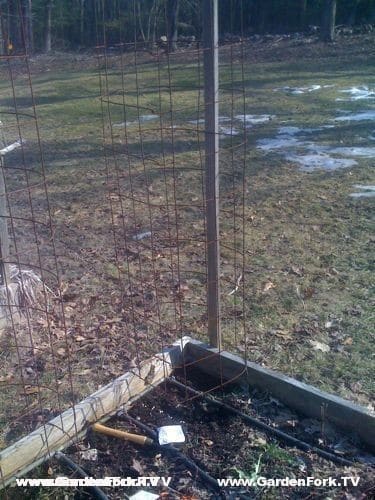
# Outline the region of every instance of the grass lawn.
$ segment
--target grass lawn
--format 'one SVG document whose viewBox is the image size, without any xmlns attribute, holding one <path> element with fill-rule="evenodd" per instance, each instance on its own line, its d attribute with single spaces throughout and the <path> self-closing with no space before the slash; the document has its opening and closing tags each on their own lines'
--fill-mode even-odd
<svg viewBox="0 0 375 500">
<path fill-rule="evenodd" d="M 274 369 L 368 406 L 371 400 L 374 361 L 373 228 L 373 197 L 351 197 L 356 185 L 374 185 L 374 157 L 363 149 L 374 148 L 374 44 L 373 35 L 364 40 L 355 38 L 334 46 L 269 45 L 223 48 L 221 58 L 221 156 L 222 324 L 224 347 Z M 140 53 L 136 66 L 132 53 L 96 59 L 90 56 L 37 57 L 30 63 L 58 262 L 62 282 L 67 338 L 56 303 L 49 313 L 38 312 L 33 319 L 35 350 L 28 383 L 34 385 L 36 378 L 46 389 L 40 399 L 52 412 L 89 393 L 183 334 L 206 340 L 204 205 L 202 172 L 204 151 L 202 127 L 197 120 L 204 118 L 201 63 L 195 54 L 180 52 L 167 59 Z M 12 63 L 19 122 L 9 113 L 15 109 L 7 65 L 0 66 L 0 113 L 8 143 L 18 138 L 19 129 L 26 142 L 24 154 L 29 174 L 12 169 L 23 162 L 19 151 L 6 157 L 8 187 L 18 192 L 10 197 L 13 217 L 20 217 L 14 229 L 18 251 L 27 255 L 25 263 L 54 270 L 53 249 L 45 229 L 36 229 L 27 220 L 32 206 L 34 218 L 49 223 L 38 149 L 38 142 L 25 63 Z M 20 432 L 12 420 L 19 412 L 20 400 L 27 414 L 39 403 L 34 394 L 19 394 L 21 373 L 12 341 L 3 334 L 1 356 L 0 381 L 8 376 L 15 383 L 1 400 L 0 423 L 5 424 L 3 436 Z M 324 168 L 325 162 L 344 158 L 353 162 L 345 168 Z M 44 277 L 49 287 L 56 292 L 56 280 L 47 273 Z M 355 89 L 366 87 L 370 95 L 356 99 Z M 32 183 L 31 202 L 27 192 L 19 190 Z M 352 118 L 367 111 L 371 119 Z M 342 148 L 363 148 L 355 155 Z M 48 335 L 47 315 L 53 336 Z M 321 168 L 314 168 L 318 155 Z M 239 282 L 239 291 L 229 294 Z"/>
</svg>

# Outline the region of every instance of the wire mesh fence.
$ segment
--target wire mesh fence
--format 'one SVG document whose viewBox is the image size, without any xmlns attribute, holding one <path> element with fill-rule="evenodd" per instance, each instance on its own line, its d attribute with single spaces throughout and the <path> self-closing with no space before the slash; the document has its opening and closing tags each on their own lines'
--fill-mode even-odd
<svg viewBox="0 0 375 500">
<path fill-rule="evenodd" d="M 207 341 L 207 234 L 205 182 L 205 113 L 204 92 L 203 44 L 199 41 L 188 42 L 182 63 L 180 52 L 169 52 L 160 33 L 152 47 L 137 40 L 137 26 L 134 20 L 134 42 L 123 41 L 120 34 L 116 44 L 108 45 L 112 33 L 100 19 L 99 9 L 96 28 L 98 44 L 89 60 L 81 59 L 87 66 L 87 81 L 74 84 L 74 72 L 62 62 L 60 81 L 50 82 L 47 73 L 42 92 L 34 96 L 33 71 L 48 71 L 56 54 L 31 70 L 25 39 L 1 56 L 1 73 L 6 84 L 2 99 L 2 169 L 4 181 L 2 224 L 10 239 L 9 251 L 2 240 L 3 292 L 2 369 L 1 382 L 5 389 L 2 404 L 3 444 L 9 444 L 78 401 L 128 369 L 136 369 L 143 360 L 187 335 Z M 239 46 L 226 47 L 221 56 L 227 68 L 223 85 L 220 129 L 222 226 L 220 238 L 223 251 L 221 302 L 223 347 L 246 349 L 245 320 L 243 294 L 244 272 L 244 173 L 246 149 L 242 54 Z M 53 101 L 62 113 L 44 114 L 43 105 Z M 56 91 L 66 84 L 67 90 L 65 98 L 55 97 Z M 2 33 L 6 34 L 6 14 L 2 14 Z M 78 113 L 74 113 L 75 102 L 83 104 Z M 69 63 L 80 66 L 79 56 Z M 72 112 L 63 112 L 66 104 Z"/>
<path fill-rule="evenodd" d="M 294 119 L 300 104 L 284 98 L 318 90 L 310 87 L 278 87 L 262 62 L 253 73 L 256 49 L 243 34 L 214 48 L 219 51 L 219 93 L 217 99 L 208 99 L 206 54 L 211 52 L 202 38 L 186 37 L 179 42 L 180 50 L 171 50 L 166 34 L 168 15 L 164 3 L 146 41 L 140 34 L 138 2 L 128 11 L 132 33 L 110 20 L 104 3 L 94 2 L 92 26 L 86 28 L 97 37 L 95 48 L 82 54 L 31 55 L 22 8 L 0 11 L 2 42 L 0 61 L 0 161 L 1 322 L 0 341 L 0 450 L 73 407 L 69 438 L 76 438 L 81 430 L 76 410 L 78 402 L 129 371 L 147 383 L 155 374 L 144 371 L 144 361 L 188 336 L 211 343 L 210 322 L 220 326 L 219 354 L 223 349 L 307 380 L 338 387 L 341 380 L 330 381 L 329 364 L 318 355 L 341 346 L 338 372 L 347 377 L 349 359 L 345 350 L 352 344 L 354 335 L 344 333 L 343 322 L 353 329 L 352 319 L 361 315 L 367 295 L 368 269 L 348 279 L 362 305 L 357 307 L 352 290 L 340 306 L 341 318 L 330 302 L 333 291 L 342 290 L 346 263 L 330 253 L 335 239 L 344 239 L 341 219 L 335 226 L 336 214 L 327 222 L 327 197 L 316 202 L 315 181 L 320 188 L 328 182 L 333 192 L 343 179 L 308 174 L 295 168 L 314 144 L 304 136 L 314 130 L 291 125 L 291 105 Z M 9 45 L 9 16 L 16 17 L 22 36 Z M 215 266 L 219 278 L 210 278 L 210 246 L 221 247 Z M 217 380 L 206 381 L 205 392 L 225 385 L 221 363 Z M 345 213 L 356 214 L 367 224 L 367 207 L 351 208 L 343 203 Z M 231 12 L 233 26 L 243 23 L 243 12 L 234 1 Z M 219 154 L 219 173 L 209 177 L 206 163 Z M 346 259 L 354 262 L 363 249 L 363 238 Z M 211 232 L 213 220 L 207 209 L 218 203 L 220 213 Z M 123 4 L 115 2 L 110 15 L 121 19 Z M 161 367 L 167 377 L 172 361 L 162 356 Z M 278 42 L 272 41 L 269 56 L 274 63 Z M 213 129 L 208 126 L 207 109 L 213 113 Z M 327 146 L 317 152 L 321 160 L 327 153 Z M 199 397 L 185 392 L 184 402 Z M 188 381 L 185 363 L 181 381 Z M 217 183 L 220 197 L 210 189 Z M 229 381 L 242 375 L 242 368 Z M 50 435 L 45 435 L 48 451 Z"/>
</svg>

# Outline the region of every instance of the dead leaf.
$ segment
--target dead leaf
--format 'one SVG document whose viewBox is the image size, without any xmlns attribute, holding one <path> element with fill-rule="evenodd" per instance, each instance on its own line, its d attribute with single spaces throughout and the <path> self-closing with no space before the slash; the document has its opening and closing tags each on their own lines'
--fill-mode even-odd
<svg viewBox="0 0 375 500">
<path fill-rule="evenodd" d="M 62 357 L 66 357 L 67 353 L 65 348 L 58 348 L 56 352 L 58 356 Z"/>
<path fill-rule="evenodd" d="M 296 266 L 292 265 L 290 269 L 290 273 L 293 274 L 298 275 L 296 276 L 302 277 L 303 275 L 303 269 Z"/>
<path fill-rule="evenodd" d="M 28 395 L 35 394 L 39 392 L 39 388 L 34 386 L 25 386 L 24 389 L 23 394 Z"/>
<path fill-rule="evenodd" d="M 269 281 L 267 282 L 266 283 L 263 288 L 263 292 L 266 292 L 274 288 L 276 288 L 276 286 L 273 282 Z"/>
<path fill-rule="evenodd" d="M 132 468 L 135 470 L 142 476 L 144 475 L 144 469 L 139 461 L 133 458 L 132 463 Z"/>
<path fill-rule="evenodd" d="M 285 330 L 279 329 L 273 329 L 275 330 L 271 330 L 270 333 L 284 339 L 291 339 L 292 337 L 292 333 Z"/>
<path fill-rule="evenodd" d="M 59 339 L 61 339 L 65 338 L 66 333 L 65 330 L 59 329 L 60 328 L 55 328 L 53 331 L 53 335 Z"/>
<path fill-rule="evenodd" d="M 262 447 L 267 445 L 267 440 L 261 437 L 256 437 L 252 442 L 253 445 L 258 447 Z"/>
<path fill-rule="evenodd" d="M 50 467 L 48 467 L 47 474 L 50 476 L 52 476 L 54 473 L 53 469 Z"/>
<path fill-rule="evenodd" d="M 352 345 L 353 343 L 353 338 L 351 337 L 347 337 L 343 342 L 344 345 Z"/>
<path fill-rule="evenodd" d="M 308 287 L 310 288 L 306 288 L 303 292 L 303 295 L 304 299 L 311 298 L 314 294 L 316 291 L 316 289 L 312 287 Z"/>
<path fill-rule="evenodd" d="M 13 379 L 13 374 L 9 374 L 5 376 L 1 376 L 0 379 L 0 383 L 10 382 L 9 381 Z"/>
</svg>

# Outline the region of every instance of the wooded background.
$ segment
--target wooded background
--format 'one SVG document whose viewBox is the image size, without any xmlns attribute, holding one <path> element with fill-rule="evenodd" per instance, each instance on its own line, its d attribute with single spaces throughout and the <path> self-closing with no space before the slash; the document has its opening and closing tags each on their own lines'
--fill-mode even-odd
<svg viewBox="0 0 375 500">
<path fill-rule="evenodd" d="M 175 50 L 177 37 L 194 37 L 197 41 L 201 36 L 200 6 L 201 0 L 1 0 L 0 5 L 0 50 L 3 54 L 20 52 L 25 46 L 29 53 L 56 50 L 76 50 L 85 49 L 95 46 L 102 37 L 104 28 L 106 32 L 106 43 L 112 45 L 137 41 L 153 44 L 159 42 L 161 37 L 167 37 L 169 50 Z M 350 27 L 363 24 L 372 25 L 375 21 L 375 0 L 220 0 L 219 16 L 221 37 L 242 34 L 249 36 L 253 34 L 300 32 L 320 29 L 322 39 L 330 41 L 334 35 L 333 25 L 344 25 Z"/>
</svg>

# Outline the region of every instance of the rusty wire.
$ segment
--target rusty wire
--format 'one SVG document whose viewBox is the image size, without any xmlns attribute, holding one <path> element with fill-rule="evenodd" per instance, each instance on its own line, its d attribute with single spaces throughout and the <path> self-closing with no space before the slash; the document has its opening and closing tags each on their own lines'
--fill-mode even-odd
<svg viewBox="0 0 375 500">
<path fill-rule="evenodd" d="M 42 288 L 37 303 L 27 305 L 20 320 L 8 295 L 9 321 L 2 339 L 2 353 L 12 374 L 0 373 L 1 388 L 13 395 L 13 400 L 1 415 L 9 429 L 5 436 L 7 445 L 35 427 L 35 418 L 42 424 L 46 415 L 60 414 L 101 385 L 131 368 L 139 368 L 142 361 L 188 335 L 207 342 L 207 258 L 204 131 L 203 49 L 199 40 L 182 54 L 189 60 L 188 78 L 180 53 L 170 53 L 160 44 L 151 48 L 139 42 L 135 21 L 133 43 L 124 42 L 122 32 L 114 52 L 108 46 L 108 28 L 101 18 L 103 13 L 95 2 L 97 20 L 96 68 L 98 79 L 97 104 L 100 110 L 91 178 L 104 187 L 91 193 L 90 204 L 106 215 L 105 246 L 90 245 L 96 236 L 82 231 L 80 222 L 55 221 L 60 210 L 67 211 L 69 193 L 60 193 L 61 200 L 55 201 L 56 186 L 50 148 L 64 147 L 64 137 L 59 138 L 59 132 L 70 125 L 54 123 L 55 138 L 44 142 L 45 125 L 39 117 L 28 54 L 24 44 L 16 53 L 0 56 L 0 71 L 7 77 L 9 97 L 6 107 L 0 101 L 0 118 L 5 119 L 7 139 L 21 142 L 20 148 L 5 158 L 4 173 L 8 213 L 0 215 L 7 220 L 11 241 L 10 259 L 3 263 L 33 270 L 40 277 Z M 223 221 L 220 243 L 227 256 L 222 258 L 222 289 L 223 349 L 239 346 L 247 357 L 245 309 L 245 171 L 247 148 L 246 123 L 238 135 L 234 134 L 236 113 L 247 114 L 244 84 L 243 49 L 240 45 L 222 47 L 221 54 L 229 64 L 229 80 L 225 81 L 226 96 L 220 103 L 228 114 L 227 131 L 221 131 L 221 217 Z M 82 269 L 89 283 L 76 300 L 72 291 L 82 277 L 76 274 Z M 28 105 L 19 106 L 21 84 L 27 92 Z M 209 390 L 214 390 L 229 382 L 221 371 L 220 379 Z M 235 74 L 239 67 L 243 87 L 238 86 Z M 185 381 L 192 362 L 183 367 Z M 94 284 L 102 287 L 102 292 L 92 292 Z M 78 234 L 82 236 L 82 248 L 77 246 Z M 5 32 L 4 15 L 0 10 L 0 16 Z M 207 362 L 218 355 L 209 353 Z M 107 268 L 111 269 L 110 280 L 105 273 Z M 83 123 L 89 123 L 89 118 L 82 117 Z M 150 120 L 145 113 L 154 115 Z"/>
</svg>

